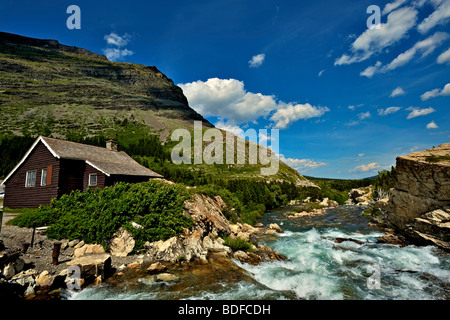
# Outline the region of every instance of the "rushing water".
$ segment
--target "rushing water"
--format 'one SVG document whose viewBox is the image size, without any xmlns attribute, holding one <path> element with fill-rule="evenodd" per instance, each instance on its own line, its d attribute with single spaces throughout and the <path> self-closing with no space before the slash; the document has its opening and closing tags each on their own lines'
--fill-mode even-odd
<svg viewBox="0 0 450 320">
<path fill-rule="evenodd" d="M 262 221 L 265 225 L 276 222 L 285 230 L 284 234 L 258 239 L 288 258 L 284 261 L 267 262 L 256 266 L 235 262 L 240 267 L 246 270 L 247 276 L 225 276 L 235 271 L 212 272 L 212 277 L 182 277 L 179 281 L 165 282 L 155 282 L 146 277 L 132 280 L 119 286 L 107 284 L 85 289 L 78 293 L 66 294 L 69 299 L 212 299 L 232 300 L 289 299 L 418 299 L 450 299 L 450 255 L 432 246 L 423 247 L 409 246 L 401 248 L 394 245 L 378 243 L 376 238 L 384 234 L 379 229 L 367 225 L 368 220 L 361 216 L 361 209 L 357 207 L 338 207 L 333 209 L 329 209 L 325 215 L 306 218 L 290 219 L 285 216 L 286 209 L 279 209 L 266 214 Z"/>
</svg>

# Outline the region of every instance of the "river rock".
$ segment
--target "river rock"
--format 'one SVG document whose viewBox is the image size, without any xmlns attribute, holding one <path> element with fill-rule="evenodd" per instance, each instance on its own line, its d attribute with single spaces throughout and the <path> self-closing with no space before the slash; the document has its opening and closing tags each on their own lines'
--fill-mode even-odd
<svg viewBox="0 0 450 320">
<path fill-rule="evenodd" d="M 35 280 L 36 284 L 37 284 L 42 288 L 49 288 L 52 286 L 54 279 L 54 277 L 50 275 L 48 271 L 46 270 L 45 270 L 39 274 Z"/>
<path fill-rule="evenodd" d="M 161 273 L 155 276 L 155 278 L 156 281 L 164 281 L 168 282 L 169 281 L 173 281 L 177 279 L 177 276 L 174 275 L 169 273 Z"/>
<path fill-rule="evenodd" d="M 152 264 L 147 268 L 147 273 L 152 274 L 160 273 L 166 270 L 168 268 L 159 262 L 157 262 Z"/>
<path fill-rule="evenodd" d="M 324 198 L 322 202 L 319 203 L 319 205 L 324 206 L 329 206 L 329 198 Z"/>
<path fill-rule="evenodd" d="M 369 205 L 372 199 L 372 188 L 373 187 L 369 186 L 367 187 L 363 187 L 355 189 L 353 189 L 348 193 L 349 197 L 345 204 L 348 205 L 356 205 L 354 204 L 361 205 L 365 205 L 363 206 Z"/>
<path fill-rule="evenodd" d="M 248 254 L 243 251 L 240 250 L 233 253 L 233 258 L 235 258 L 236 259 L 244 262 L 249 259 L 249 258 Z"/>
<path fill-rule="evenodd" d="M 276 232 L 279 233 L 284 233 L 284 232 L 281 227 L 277 224 L 275 223 L 273 223 L 269 225 L 268 229 Z"/>
<path fill-rule="evenodd" d="M 15 270 L 14 264 L 13 262 L 9 262 L 3 269 L 3 270 L 2 274 L 4 278 L 8 280 L 12 278 L 15 274 L 16 273 Z"/>
</svg>

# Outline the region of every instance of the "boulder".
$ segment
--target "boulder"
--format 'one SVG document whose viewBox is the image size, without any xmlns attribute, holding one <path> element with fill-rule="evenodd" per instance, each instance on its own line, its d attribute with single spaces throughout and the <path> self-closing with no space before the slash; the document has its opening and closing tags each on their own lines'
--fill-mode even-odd
<svg viewBox="0 0 450 320">
<path fill-rule="evenodd" d="M 147 268 L 147 273 L 152 274 L 160 273 L 166 270 L 168 268 L 159 262 L 157 262 L 152 264 Z"/>
<path fill-rule="evenodd" d="M 173 281 L 177 279 L 177 276 L 174 275 L 169 273 L 161 273 L 155 276 L 155 278 L 156 281 L 164 281 L 168 282 L 169 281 Z"/>
<path fill-rule="evenodd" d="M 116 233 L 111 241 L 110 246 L 110 251 L 113 256 L 124 257 L 126 256 L 133 251 L 135 245 L 135 241 L 132 236 L 128 231 L 123 228 L 119 228 L 121 229 Z"/>
<path fill-rule="evenodd" d="M 91 283 L 96 278 L 100 275 L 103 280 L 110 274 L 111 270 L 111 255 L 104 253 L 106 254 L 100 254 L 86 255 L 75 259 L 71 261 L 67 262 L 67 266 L 78 266 L 80 269 L 81 277 L 85 279 L 85 283 Z"/>
<path fill-rule="evenodd" d="M 271 223 L 273 224 L 270 224 L 268 229 L 271 230 L 272 230 L 278 233 L 284 233 L 284 232 L 281 227 L 277 224 L 275 223 Z"/>
<path fill-rule="evenodd" d="M 83 256 L 87 254 L 94 254 L 105 253 L 105 251 L 103 247 L 101 245 L 97 244 L 87 244 L 83 246 L 74 250 L 74 257 L 79 257 Z"/>
<path fill-rule="evenodd" d="M 8 280 L 12 278 L 15 274 L 16 273 L 15 270 L 14 264 L 13 262 L 9 262 L 3 269 L 3 273 L 2 271 L 3 277 Z"/>
<path fill-rule="evenodd" d="M 48 271 L 46 270 L 45 270 L 39 274 L 35 280 L 36 284 L 40 286 L 42 288 L 49 288 L 52 286 L 54 279 L 54 277 L 50 275 Z"/>
<path fill-rule="evenodd" d="M 318 203 L 322 206 L 329 206 L 329 198 L 324 198 L 322 202 Z"/>
<path fill-rule="evenodd" d="M 248 254 L 243 251 L 240 250 L 233 253 L 233 258 L 234 258 L 240 261 L 245 261 L 249 259 L 249 258 Z"/>
</svg>

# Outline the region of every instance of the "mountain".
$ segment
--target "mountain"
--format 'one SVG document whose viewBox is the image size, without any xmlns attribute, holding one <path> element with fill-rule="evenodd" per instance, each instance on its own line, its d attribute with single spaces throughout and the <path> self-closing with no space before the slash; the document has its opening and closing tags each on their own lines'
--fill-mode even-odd
<svg viewBox="0 0 450 320">
<path fill-rule="evenodd" d="M 155 67 L 108 61 L 106 57 L 77 47 L 61 45 L 57 40 L 44 40 L 31 38 L 0 32 L 0 103 L 1 107 L 0 124 L 0 132 L 33 135 L 51 133 L 58 137 L 65 137 L 69 132 L 87 136 L 102 133 L 107 135 L 112 131 L 123 130 L 125 124 L 138 127 L 142 125 L 151 132 L 159 134 L 162 139 L 166 139 L 171 129 L 191 125 L 192 120 L 203 121 L 204 126 L 213 127 L 210 123 L 188 106 L 188 102 L 181 89 Z"/>
<path fill-rule="evenodd" d="M 55 40 L 36 39 L 8 33 L 0 32 L 0 141 L 2 135 L 29 136 L 34 137 L 41 135 L 78 141 L 86 137 L 104 137 L 117 139 L 121 145 L 126 146 L 150 135 L 156 135 L 164 143 L 171 145 L 169 137 L 176 128 L 185 128 L 192 131 L 194 121 L 202 121 L 204 129 L 215 127 L 191 108 L 181 89 L 155 67 L 136 64 L 110 61 L 104 56 L 78 47 L 64 45 Z M 248 177 L 268 180 L 259 174 L 260 165 L 243 165 L 227 166 L 202 165 L 189 170 L 201 170 L 208 175 L 237 178 Z M 269 180 L 287 180 L 298 185 L 310 185 L 309 181 L 293 169 L 281 162 L 279 172 Z"/>
</svg>

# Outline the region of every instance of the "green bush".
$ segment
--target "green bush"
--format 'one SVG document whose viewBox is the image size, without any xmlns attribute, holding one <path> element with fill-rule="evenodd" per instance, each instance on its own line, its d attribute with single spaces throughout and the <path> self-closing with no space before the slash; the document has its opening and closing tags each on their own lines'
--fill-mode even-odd
<svg viewBox="0 0 450 320">
<path fill-rule="evenodd" d="M 250 251 L 251 249 L 252 244 L 249 242 L 241 238 L 237 237 L 232 238 L 230 237 L 226 237 L 224 240 L 224 245 L 230 247 L 233 252 L 241 250 L 242 251 Z"/>
<path fill-rule="evenodd" d="M 73 191 L 68 195 L 64 195 L 59 200 L 54 199 L 49 206 L 43 206 L 33 211 L 21 215 L 13 220 L 13 224 L 20 226 L 29 226 L 36 220 L 38 225 L 51 225 L 47 230 L 47 237 L 57 239 L 81 239 L 88 243 L 99 243 L 107 248 L 108 241 L 121 226 L 132 233 L 136 242 L 135 250 L 140 249 L 146 241 L 165 240 L 184 231 L 183 228 L 190 228 L 194 221 L 188 216 L 184 215 L 184 201 L 189 198 L 189 194 L 184 186 L 168 184 L 160 181 L 151 181 L 136 184 L 121 183 L 102 189 L 90 189 L 83 193 L 79 191 Z M 132 221 L 142 225 L 143 229 L 136 229 L 131 225 Z"/>
</svg>

